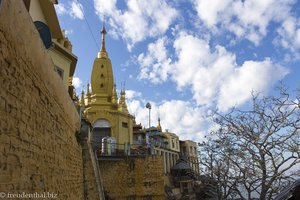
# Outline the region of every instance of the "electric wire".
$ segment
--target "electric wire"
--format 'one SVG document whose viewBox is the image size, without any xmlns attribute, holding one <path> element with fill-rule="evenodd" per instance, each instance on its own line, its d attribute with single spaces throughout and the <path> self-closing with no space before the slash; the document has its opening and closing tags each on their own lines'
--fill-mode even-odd
<svg viewBox="0 0 300 200">
<path fill-rule="evenodd" d="M 97 40 L 96 40 L 91 28 L 85 15 L 84 11 L 82 12 L 83 14 L 83 16 L 88 28 L 91 35 L 93 39 L 98 51 L 100 50 L 100 46 L 98 45 Z M 78 3 L 78 0 L 75 0 L 75 2 L 82 5 L 79 1 Z"/>
</svg>

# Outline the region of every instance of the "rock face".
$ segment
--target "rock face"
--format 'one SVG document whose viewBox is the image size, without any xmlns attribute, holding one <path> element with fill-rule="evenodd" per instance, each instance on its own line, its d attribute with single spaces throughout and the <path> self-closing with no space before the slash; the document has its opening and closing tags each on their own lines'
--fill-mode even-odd
<svg viewBox="0 0 300 200">
<path fill-rule="evenodd" d="M 54 66 L 24 5 L 23 1 L 17 0 L 2 0 L 0 7 L 0 191 L 7 193 L 38 193 L 47 192 L 57 194 L 57 199 L 83 199 L 82 154 L 81 146 L 76 141 L 75 133 L 80 127 L 80 119 L 74 106 L 61 80 L 54 70 Z"/>
</svg>

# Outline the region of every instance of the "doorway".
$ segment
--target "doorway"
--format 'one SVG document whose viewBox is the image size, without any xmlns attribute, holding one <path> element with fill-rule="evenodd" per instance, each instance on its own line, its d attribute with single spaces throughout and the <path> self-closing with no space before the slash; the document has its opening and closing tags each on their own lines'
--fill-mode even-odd
<svg viewBox="0 0 300 200">
<path fill-rule="evenodd" d="M 111 137 L 111 126 L 108 120 L 104 119 L 97 119 L 93 125 L 92 142 L 93 149 L 97 149 L 96 148 L 100 150 L 102 146 L 102 139 L 105 137 Z"/>
</svg>

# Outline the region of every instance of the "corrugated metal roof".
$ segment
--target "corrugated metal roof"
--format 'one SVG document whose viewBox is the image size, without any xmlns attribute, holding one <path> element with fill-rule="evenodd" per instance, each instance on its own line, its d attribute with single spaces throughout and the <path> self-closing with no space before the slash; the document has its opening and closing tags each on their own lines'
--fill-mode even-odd
<svg viewBox="0 0 300 200">
<path fill-rule="evenodd" d="M 297 179 L 294 183 L 289 185 L 284 189 L 279 194 L 274 200 L 287 200 L 293 196 L 293 191 L 294 193 L 295 188 L 300 186 L 300 179 Z"/>
</svg>

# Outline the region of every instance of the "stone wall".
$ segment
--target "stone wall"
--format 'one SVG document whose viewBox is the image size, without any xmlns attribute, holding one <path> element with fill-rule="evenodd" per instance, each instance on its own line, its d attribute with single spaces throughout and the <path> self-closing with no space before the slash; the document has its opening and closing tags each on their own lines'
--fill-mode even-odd
<svg viewBox="0 0 300 200">
<path fill-rule="evenodd" d="M 84 168 L 85 176 L 84 175 L 85 179 L 84 178 L 85 184 L 85 193 L 86 191 L 85 197 L 88 199 L 93 200 L 100 199 L 104 199 L 103 196 L 104 196 L 102 191 L 101 182 L 99 175 L 98 167 L 97 169 L 97 164 L 94 155 L 93 156 L 92 145 L 87 143 L 86 144 L 83 149 L 83 155 L 84 163 L 85 170 Z M 97 186 L 97 182 L 98 180 L 98 184 Z"/>
<path fill-rule="evenodd" d="M 90 123 L 84 119 L 82 119 L 81 122 L 81 128 L 79 134 L 77 134 L 77 137 L 79 142 L 82 146 L 83 169 L 84 197 L 87 200 L 89 199 L 94 200 L 104 200 L 104 194 L 102 188 L 102 184 L 99 171 L 98 163 L 95 156 L 94 152 L 92 148 L 91 139 L 91 128 L 92 128 Z"/>
<path fill-rule="evenodd" d="M 80 123 L 79 117 L 73 104 L 61 80 L 54 70 L 54 66 L 28 14 L 22 0 L 2 0 L 0 8 L 0 192 L 9 193 L 24 193 L 47 192 L 57 194 L 58 199 L 67 199 L 72 200 L 83 199 L 83 188 L 81 146 L 76 142 L 75 132 L 79 129 Z"/>
<path fill-rule="evenodd" d="M 165 199 L 164 192 L 163 167 L 163 161 L 161 156 L 151 156 L 147 157 L 138 157 L 130 158 L 119 160 L 100 160 L 99 163 L 101 174 L 101 176 L 106 195 L 110 198 L 107 199 L 123 200 L 136 200 L 140 199 L 163 200 Z"/>
</svg>

